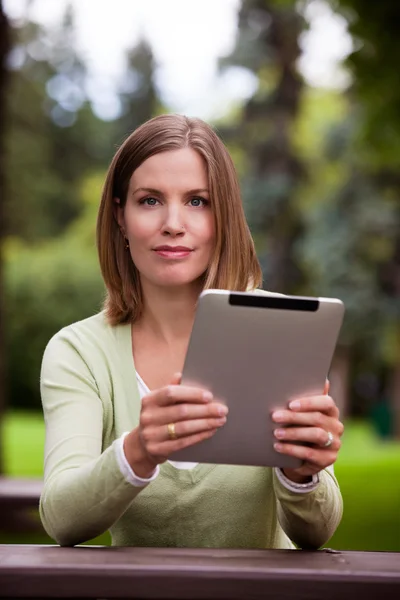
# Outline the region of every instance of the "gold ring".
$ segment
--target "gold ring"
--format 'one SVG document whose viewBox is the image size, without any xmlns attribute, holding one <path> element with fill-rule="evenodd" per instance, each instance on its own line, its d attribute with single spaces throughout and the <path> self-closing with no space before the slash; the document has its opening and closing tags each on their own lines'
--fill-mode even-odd
<svg viewBox="0 0 400 600">
<path fill-rule="evenodd" d="M 170 423 L 167 425 L 168 435 L 168 436 L 170 440 L 174 440 L 178 438 L 177 437 L 175 429 L 175 425 L 174 423 Z"/>
</svg>

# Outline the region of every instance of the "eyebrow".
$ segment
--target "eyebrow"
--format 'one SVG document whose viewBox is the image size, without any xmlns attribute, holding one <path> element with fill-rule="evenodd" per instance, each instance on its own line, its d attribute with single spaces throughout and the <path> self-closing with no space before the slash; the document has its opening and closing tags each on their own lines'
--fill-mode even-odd
<svg viewBox="0 0 400 600">
<path fill-rule="evenodd" d="M 139 192 L 142 192 L 149 193 L 162 196 L 163 194 L 161 191 L 153 188 L 146 188 L 143 187 L 135 189 L 132 193 L 133 196 Z M 195 189 L 185 192 L 186 195 L 193 195 L 203 193 L 209 193 L 209 190 L 205 188 L 198 188 L 200 189 Z"/>
</svg>

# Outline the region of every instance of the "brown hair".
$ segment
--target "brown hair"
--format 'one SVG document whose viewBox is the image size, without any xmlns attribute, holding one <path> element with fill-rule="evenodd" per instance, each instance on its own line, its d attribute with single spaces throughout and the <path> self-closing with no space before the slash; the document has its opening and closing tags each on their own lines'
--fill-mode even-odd
<svg viewBox="0 0 400 600">
<path fill-rule="evenodd" d="M 125 243 L 114 214 L 114 199 L 119 198 L 122 208 L 126 202 L 130 179 L 134 171 L 148 158 L 158 153 L 189 147 L 197 151 L 203 158 L 207 167 L 210 194 L 215 222 L 216 240 L 214 253 L 207 271 L 204 275 L 204 289 L 228 289 L 238 291 L 259 287 L 262 280 L 261 268 L 257 259 L 253 241 L 245 218 L 236 171 L 229 153 L 213 129 L 200 119 L 176 115 L 161 115 L 148 121 L 135 130 L 125 141 L 115 154 L 108 171 L 102 194 L 97 223 L 97 244 L 100 264 L 107 291 L 104 309 L 111 325 L 134 321 L 140 317 L 143 309 L 143 298 L 139 274 L 132 260 L 129 252 L 125 250 Z"/>
</svg>

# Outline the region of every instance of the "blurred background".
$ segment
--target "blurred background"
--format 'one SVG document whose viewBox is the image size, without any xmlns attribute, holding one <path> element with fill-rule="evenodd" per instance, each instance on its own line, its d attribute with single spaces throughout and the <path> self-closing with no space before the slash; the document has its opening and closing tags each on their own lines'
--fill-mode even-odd
<svg viewBox="0 0 400 600">
<path fill-rule="evenodd" d="M 201 117 L 213 125 L 229 148 L 239 172 L 246 211 L 264 271 L 264 288 L 285 293 L 339 297 L 346 305 L 346 318 L 330 375 L 333 395 L 339 404 L 346 429 L 336 471 L 345 501 L 343 522 L 328 546 L 339 549 L 400 551 L 400 82 L 399 4 L 390 0 L 369 3 L 362 0 L 115 0 L 111 3 L 92 0 L 0 0 L 0 300 L 0 472 L 10 477 L 41 478 L 44 434 L 39 392 L 40 363 L 47 340 L 62 327 L 99 311 L 104 293 L 95 250 L 95 223 L 101 188 L 109 161 L 125 137 L 142 122 L 162 112 L 177 112 Z M 0 542 L 50 541 L 41 533 L 0 533 Z"/>
</svg>

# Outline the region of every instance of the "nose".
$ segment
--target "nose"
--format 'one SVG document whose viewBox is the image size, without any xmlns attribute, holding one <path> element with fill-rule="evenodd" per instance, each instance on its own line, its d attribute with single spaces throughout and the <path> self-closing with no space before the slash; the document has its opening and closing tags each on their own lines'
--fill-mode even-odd
<svg viewBox="0 0 400 600">
<path fill-rule="evenodd" d="M 170 204 L 166 206 L 165 217 L 162 228 L 163 235 L 180 236 L 184 234 L 185 230 L 183 208 L 180 204 Z"/>
</svg>

